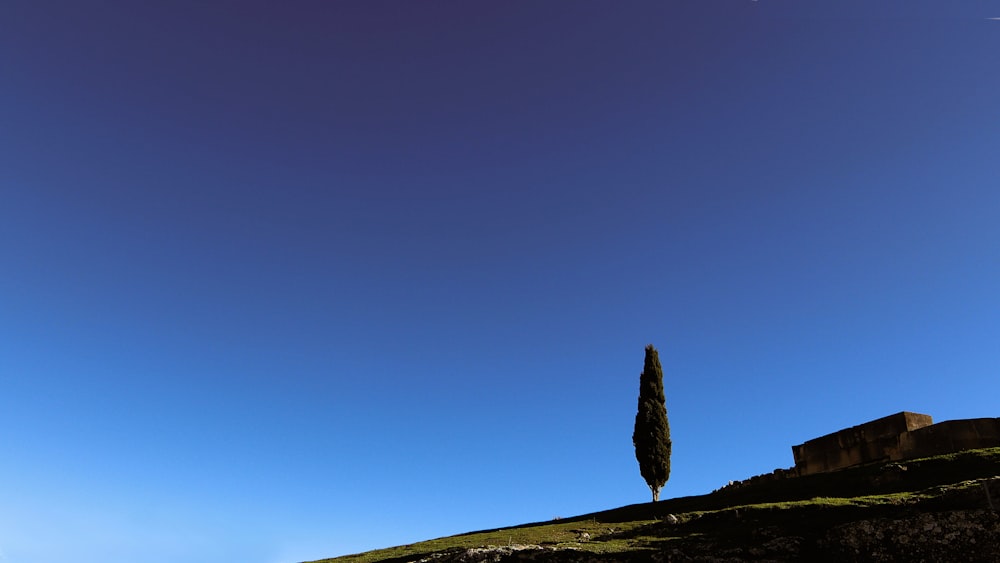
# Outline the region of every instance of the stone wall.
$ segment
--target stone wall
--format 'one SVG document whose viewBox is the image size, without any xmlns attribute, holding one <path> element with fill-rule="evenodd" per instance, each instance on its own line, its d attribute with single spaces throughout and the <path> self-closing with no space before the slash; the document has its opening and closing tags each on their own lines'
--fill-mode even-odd
<svg viewBox="0 0 1000 563">
<path fill-rule="evenodd" d="M 1000 446 L 1000 418 L 989 418 L 956 420 L 933 424 L 931 416 L 910 412 L 902 412 L 820 437 L 792 447 L 796 471 L 801 475 L 820 473 L 873 462 L 902 460 L 956 452 L 971 449 Z"/>
<path fill-rule="evenodd" d="M 946 421 L 902 434 L 899 438 L 899 457 L 894 459 L 909 459 L 949 453 L 972 449 L 1000 446 L 1000 418 L 981 418 Z"/>
<path fill-rule="evenodd" d="M 830 471 L 861 464 L 893 459 L 898 459 L 899 435 L 932 425 L 934 420 L 928 415 L 909 412 L 905 411 L 823 436 L 792 447 L 796 468 L 801 475 Z"/>
</svg>

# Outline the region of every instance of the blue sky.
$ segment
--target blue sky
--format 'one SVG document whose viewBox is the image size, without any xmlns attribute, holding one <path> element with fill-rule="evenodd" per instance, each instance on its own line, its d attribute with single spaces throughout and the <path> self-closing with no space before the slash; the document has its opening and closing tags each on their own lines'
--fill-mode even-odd
<svg viewBox="0 0 1000 563">
<path fill-rule="evenodd" d="M 1000 342 L 1000 20 L 1000 8 L 988 2 L 262 2 L 13 1 L 0 16 L 0 561 L 292 563 L 468 531 L 579 514 L 648 500 L 630 442 L 644 345 L 660 349 L 674 447 L 673 472 L 663 497 L 704 493 L 736 479 L 792 465 L 790 445 L 905 408 L 944 419 L 996 416 Z"/>
</svg>

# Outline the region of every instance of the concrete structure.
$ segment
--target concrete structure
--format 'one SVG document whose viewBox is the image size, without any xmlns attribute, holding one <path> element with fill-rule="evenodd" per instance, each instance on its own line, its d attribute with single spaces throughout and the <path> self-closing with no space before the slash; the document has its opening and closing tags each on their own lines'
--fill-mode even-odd
<svg viewBox="0 0 1000 563">
<path fill-rule="evenodd" d="M 804 475 L 831 471 L 872 462 L 902 460 L 986 447 L 1000 447 L 1000 418 L 988 418 L 956 420 L 934 424 L 930 416 L 911 412 L 902 412 L 820 437 L 792 447 L 796 474 Z"/>
</svg>

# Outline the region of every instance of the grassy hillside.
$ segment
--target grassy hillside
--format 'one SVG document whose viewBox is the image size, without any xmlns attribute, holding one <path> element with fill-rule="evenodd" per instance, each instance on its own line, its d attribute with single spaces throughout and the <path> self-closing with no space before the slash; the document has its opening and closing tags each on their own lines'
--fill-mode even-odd
<svg viewBox="0 0 1000 563">
<path fill-rule="evenodd" d="M 824 474 L 771 480 L 763 479 L 708 494 L 634 505 L 571 518 L 471 533 L 321 561 L 325 563 L 399 563 L 429 559 L 447 559 L 448 554 L 462 554 L 467 558 L 478 549 L 493 546 L 506 555 L 518 549 L 548 550 L 554 553 L 585 553 L 608 559 L 629 559 L 656 551 L 685 549 L 685 553 L 740 551 L 762 559 L 780 560 L 791 548 L 801 558 L 821 560 L 828 556 L 830 546 L 824 547 L 824 554 L 810 553 L 829 538 L 829 530 L 860 521 L 904 519 L 927 513 L 983 509 L 995 519 L 991 503 L 1000 509 L 1000 480 L 991 480 L 1000 473 L 1000 447 L 894 463 L 876 464 Z"/>
</svg>

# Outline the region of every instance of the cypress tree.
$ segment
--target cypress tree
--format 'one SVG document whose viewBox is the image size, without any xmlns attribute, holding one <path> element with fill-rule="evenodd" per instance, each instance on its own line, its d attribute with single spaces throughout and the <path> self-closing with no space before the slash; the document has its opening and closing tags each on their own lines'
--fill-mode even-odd
<svg viewBox="0 0 1000 563">
<path fill-rule="evenodd" d="M 662 368 L 656 350 L 651 343 L 645 347 L 644 367 L 640 377 L 640 386 L 633 438 L 633 442 L 641 474 L 652 492 L 653 502 L 658 501 L 660 491 L 670 477 L 670 458 L 672 446 L 665 404 Z"/>
</svg>

